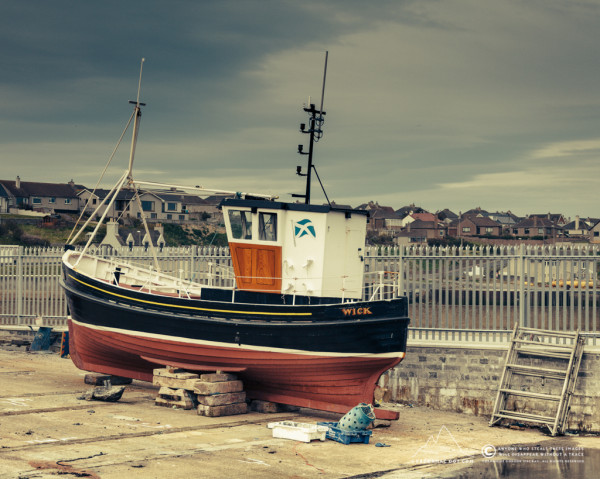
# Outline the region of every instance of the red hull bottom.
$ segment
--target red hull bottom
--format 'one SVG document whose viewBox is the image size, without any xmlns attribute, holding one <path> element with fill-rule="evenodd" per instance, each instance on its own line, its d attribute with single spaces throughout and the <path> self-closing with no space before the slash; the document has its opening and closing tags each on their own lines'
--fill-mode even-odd
<svg viewBox="0 0 600 479">
<path fill-rule="evenodd" d="M 89 328 L 80 323 L 69 321 L 70 351 L 73 362 L 79 369 L 152 382 L 153 369 L 168 365 L 180 367 L 194 371 L 225 371 L 237 373 L 244 383 L 247 396 L 251 398 L 339 413 L 344 413 L 361 402 L 372 403 L 376 384 L 382 373 L 395 366 L 402 360 L 404 352 L 395 357 L 331 356 L 298 354 L 268 351 L 258 351 L 241 347 L 223 347 L 110 331 Z M 398 419 L 398 413 L 375 408 L 376 416 L 382 419 Z"/>
</svg>

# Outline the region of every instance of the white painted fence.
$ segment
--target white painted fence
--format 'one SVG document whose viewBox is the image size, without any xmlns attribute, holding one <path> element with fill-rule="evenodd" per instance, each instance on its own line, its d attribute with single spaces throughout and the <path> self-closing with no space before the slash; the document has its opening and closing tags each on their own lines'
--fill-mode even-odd
<svg viewBox="0 0 600 479">
<path fill-rule="evenodd" d="M 66 299 L 59 282 L 61 271 L 61 258 L 64 252 L 63 248 L 28 248 L 9 246 L 0 246 L 0 325 L 39 325 L 41 319 L 46 326 L 66 326 L 67 308 Z M 216 286 L 233 286 L 233 281 L 228 248 L 206 248 L 189 246 L 191 247 L 165 248 L 157 253 L 161 271 L 189 280 L 194 280 Z M 92 249 L 88 252 L 108 256 L 116 255 L 131 263 L 150 267 L 154 266 L 151 253 L 140 247 L 131 250 L 125 247 L 117 251 L 104 247 L 96 249 Z"/>
<path fill-rule="evenodd" d="M 595 344 L 600 331 L 600 249 L 595 246 L 536 247 L 520 245 L 507 247 L 455 248 L 410 247 L 396 248 L 367 248 L 364 252 L 365 274 L 365 298 L 377 297 L 386 298 L 399 292 L 408 296 L 412 339 L 444 341 L 505 341 L 515 321 L 533 328 L 564 330 L 581 330 L 589 336 L 588 344 Z M 37 325 L 42 317 L 44 325 L 57 326 L 66 324 L 66 301 L 59 285 L 61 248 L 20 248 L 0 246 L 0 325 Z M 179 277 L 217 286 L 231 286 L 233 282 L 228 248 L 188 247 L 166 248 L 158 253 L 161 270 Z M 118 251 L 96 250 L 102 255 L 115 255 L 137 264 L 152 266 L 152 255 L 141 248 L 124 248 Z"/>
<path fill-rule="evenodd" d="M 408 296 L 413 339 L 425 339 L 443 341 L 506 341 L 516 322 L 531 328 L 558 330 L 579 330 L 588 336 L 588 344 L 596 344 L 596 337 L 600 331 L 600 248 L 591 245 L 527 246 L 522 244 L 514 246 L 490 246 L 471 248 L 445 248 L 417 247 L 392 250 L 381 256 L 392 257 L 398 255 L 399 290 Z"/>
</svg>

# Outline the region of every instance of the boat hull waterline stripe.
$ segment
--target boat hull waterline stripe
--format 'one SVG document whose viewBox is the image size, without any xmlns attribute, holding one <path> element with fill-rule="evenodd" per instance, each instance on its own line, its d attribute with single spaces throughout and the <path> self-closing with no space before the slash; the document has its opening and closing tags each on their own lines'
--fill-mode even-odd
<svg viewBox="0 0 600 479">
<path fill-rule="evenodd" d="M 246 344 L 240 345 L 229 343 L 201 340 L 150 333 L 141 332 L 101 326 L 91 325 L 77 320 L 70 317 L 70 321 L 81 327 L 95 330 L 111 332 L 128 336 L 145 337 L 165 341 L 180 343 L 194 344 L 220 348 L 241 349 L 263 352 L 286 354 L 293 354 L 309 356 L 338 357 L 392 358 L 404 358 L 406 353 L 402 352 L 370 353 L 350 353 L 346 352 L 342 353 L 314 351 L 257 346 Z"/>
<path fill-rule="evenodd" d="M 175 308 L 200 311 L 222 313 L 255 315 L 276 316 L 312 316 L 312 313 L 308 312 L 289 313 L 283 312 L 246 311 L 238 310 L 229 310 L 205 308 L 190 306 L 164 303 L 134 298 L 130 296 L 122 295 L 103 289 L 85 282 L 69 274 L 68 276 L 72 279 L 87 287 L 89 287 L 104 293 L 130 301 L 134 301 L 151 305 L 171 308 Z"/>
</svg>

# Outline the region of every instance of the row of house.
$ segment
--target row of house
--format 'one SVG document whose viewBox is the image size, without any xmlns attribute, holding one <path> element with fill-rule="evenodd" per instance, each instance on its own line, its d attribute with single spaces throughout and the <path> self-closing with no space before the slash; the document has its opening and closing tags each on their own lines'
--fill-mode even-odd
<svg viewBox="0 0 600 479">
<path fill-rule="evenodd" d="M 35 209 L 39 211 L 43 210 L 70 213 L 75 213 L 79 212 L 79 200 L 77 194 L 77 186 L 72 180 L 68 183 L 60 184 L 55 183 L 27 182 L 21 181 L 19 175 L 15 180 L 0 180 L 0 213 L 7 213 L 21 209 Z"/>
<path fill-rule="evenodd" d="M 198 219 L 207 214 L 214 218 L 221 215 L 218 206 L 222 197 L 211 197 L 204 199 L 194 195 L 190 195 L 173 189 L 167 191 L 157 192 L 144 191 L 140 193 L 138 202 L 134 190 L 122 190 L 118 192 L 116 198 L 111 203 L 112 195 L 109 190 L 99 189 L 92 191 L 85 189 L 78 193 L 80 201 L 80 208 L 85 209 L 86 213 L 95 214 L 99 217 L 105 214 L 110 218 L 141 218 L 143 212 L 149 220 L 183 222 Z"/>
<path fill-rule="evenodd" d="M 373 233 L 390 235 L 398 244 L 423 243 L 433 240 L 449 237 L 470 240 L 485 238 L 556 240 L 579 240 L 600 243 L 600 218 L 576 218 L 572 222 L 561 214 L 532 214 L 525 217 L 519 217 L 510 212 L 490 212 L 477 208 L 458 214 L 446 209 L 432 214 L 413 204 L 396 210 L 388 206 L 382 206 L 375 202 L 369 202 L 358 207 L 368 210 L 371 218 L 369 229 Z"/>
<path fill-rule="evenodd" d="M 576 217 L 572 222 L 560 214 L 535 214 L 524 217 L 519 217 L 510 212 L 490 212 L 477 208 L 458 214 L 446 209 L 433 213 L 412 204 L 396 210 L 388 206 L 382 206 L 375 202 L 370 202 L 357 207 L 370 212 L 369 230 L 373 233 L 391 236 L 397 243 L 419 243 L 450 237 L 472 240 L 478 238 L 530 238 L 548 240 L 568 239 L 600 242 L 600 219 Z M 186 222 L 211 217 L 213 221 L 222 222 L 222 217 L 218 206 L 223 197 L 216 196 L 203 198 L 174 189 L 162 191 L 142 191 L 137 199 L 134 191 L 126 189 L 118 192 L 115 199 L 110 190 L 102 189 L 92 190 L 71 180 L 67 183 L 48 183 L 23 181 L 18 177 L 14 180 L 0 180 L 0 213 L 17 212 L 21 210 L 32 210 L 47 214 L 62 213 L 78 214 L 82 211 L 100 217 L 104 215 L 109 219 L 122 220 L 141 218 L 143 213 L 150 221 L 165 222 Z"/>
<path fill-rule="evenodd" d="M 219 221 L 220 213 L 218 206 L 222 198 L 215 196 L 203 198 L 173 189 L 160 192 L 141 191 L 138 202 L 134 191 L 125 189 L 118 192 L 113 202 L 113 194 L 110 190 L 102 189 L 91 190 L 82 185 L 77 185 L 72 180 L 67 183 L 26 182 L 17 177 L 16 180 L 0 180 L 0 213 L 6 213 L 30 210 L 48 214 L 80 214 L 84 209 L 87 214 L 96 214 L 99 218 L 106 213 L 106 217 L 116 219 L 141 218 L 143 211 L 149 219 L 164 222 L 184 222 L 209 217 Z"/>
</svg>

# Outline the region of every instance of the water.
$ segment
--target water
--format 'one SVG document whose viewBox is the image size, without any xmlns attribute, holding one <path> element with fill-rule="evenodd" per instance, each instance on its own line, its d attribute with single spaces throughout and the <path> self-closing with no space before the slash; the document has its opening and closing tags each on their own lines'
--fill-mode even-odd
<svg viewBox="0 0 600 479">
<path fill-rule="evenodd" d="M 465 468 L 446 472 L 441 475 L 424 476 L 426 477 L 466 479 L 499 478 L 509 477 L 513 479 L 523 478 L 540 477 L 544 479 L 588 479 L 600 476 L 600 449 L 589 449 L 575 445 L 561 445 L 552 444 L 524 445 L 519 445 L 500 447 L 488 451 L 489 458 L 477 461 Z"/>
</svg>

